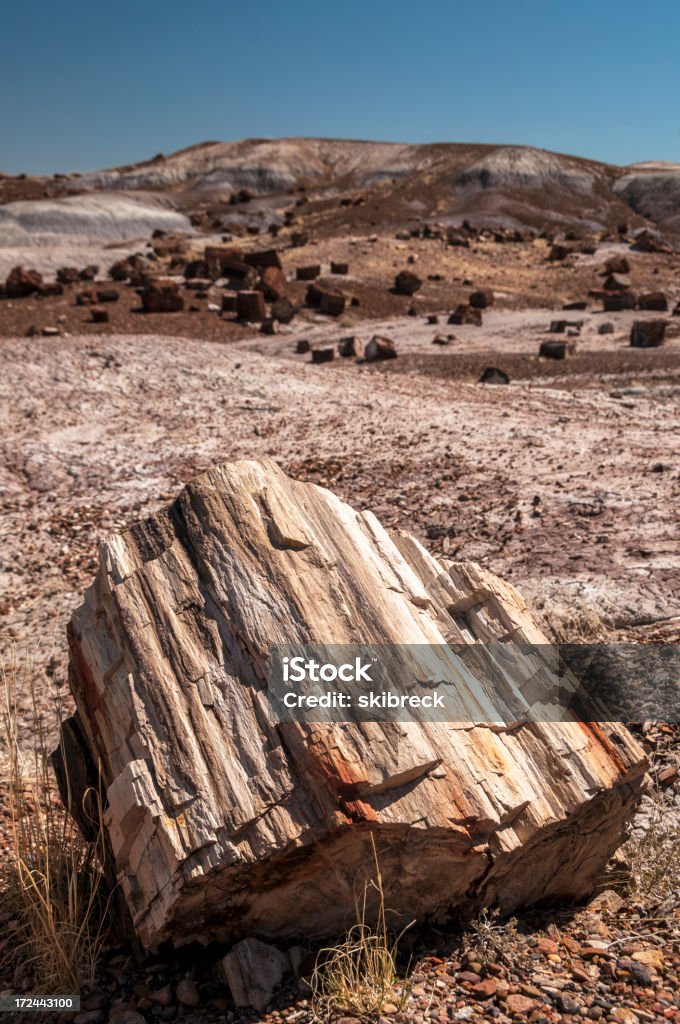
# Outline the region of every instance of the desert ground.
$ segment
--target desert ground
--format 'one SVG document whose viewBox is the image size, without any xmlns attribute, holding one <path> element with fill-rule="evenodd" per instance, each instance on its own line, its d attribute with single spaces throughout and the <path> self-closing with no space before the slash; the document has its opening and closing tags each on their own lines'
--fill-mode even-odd
<svg viewBox="0 0 680 1024">
<path fill-rule="evenodd" d="M 520 589 L 550 639 L 583 642 L 601 639 L 677 643 L 680 637 L 678 517 L 680 490 L 680 315 L 680 240 L 673 234 L 680 211 L 667 200 L 680 172 L 664 166 L 618 169 L 550 154 L 478 147 L 331 150 L 294 140 L 286 147 L 217 152 L 210 146 L 80 180 L 0 179 L 0 274 L 19 264 L 34 268 L 50 283 L 59 267 L 98 264 L 95 280 L 65 282 L 59 291 L 0 298 L 0 626 L 4 648 L 35 668 L 39 691 L 19 693 L 19 725 L 27 749 L 35 737 L 35 699 L 51 744 L 57 740 L 54 704 L 69 712 L 65 628 L 98 566 L 97 542 L 173 500 L 187 481 L 217 462 L 272 458 L 291 476 L 328 487 L 357 509 L 371 509 L 385 526 L 409 530 L 436 555 L 477 561 Z M 529 915 L 511 924 L 479 923 L 462 946 L 436 932 L 414 939 L 415 985 L 405 1020 L 598 1020 L 626 1022 L 680 1019 L 680 911 L 667 900 L 659 910 L 610 895 L 607 900 L 556 916 Z M 155 1019 L 260 1020 L 235 1008 L 209 974 L 196 973 L 201 1009 L 183 1008 L 174 992 L 187 956 L 131 967 L 124 955 L 112 965 L 82 1024 L 135 1024 L 137 1012 Z M 231 283 L 184 272 L 207 246 L 278 253 L 296 315 L 267 332 L 221 308 Z M 176 312 L 145 312 L 139 280 L 110 281 L 108 267 L 133 253 L 144 263 L 144 274 L 172 281 L 184 307 Z M 644 734 L 669 814 L 680 815 L 676 743 L 672 730 L 648 726 Z M 604 263 L 615 258 L 629 261 L 621 292 L 664 293 L 667 310 L 602 310 Z M 347 298 L 339 316 L 324 315 L 306 303 L 308 282 L 295 279 L 298 267 L 319 265 L 318 284 Z M 373 362 L 336 354 L 340 339 L 355 335 L 363 346 L 375 335 L 391 338 L 397 357 Z M 293 982 L 263 1019 L 307 1021 L 311 1010 Z M 479 289 L 494 293 L 478 324 L 449 324 L 450 314 Z M 648 349 L 630 346 L 633 322 L 665 320 L 665 343 Z M 86 289 L 114 289 L 103 324 L 76 297 Z M 421 284 L 413 295 L 395 294 L 394 281 L 401 270 L 417 274 Z M 565 359 L 538 357 L 544 341 L 568 342 Z M 489 366 L 504 371 L 507 384 L 479 382 Z M 635 824 L 642 835 L 653 811 L 646 802 Z M 316 365 L 310 352 L 333 348 L 333 360 Z M 118 1005 L 133 1016 L 106 1016 Z M 454 171 L 459 185 L 446 201 Z"/>
</svg>

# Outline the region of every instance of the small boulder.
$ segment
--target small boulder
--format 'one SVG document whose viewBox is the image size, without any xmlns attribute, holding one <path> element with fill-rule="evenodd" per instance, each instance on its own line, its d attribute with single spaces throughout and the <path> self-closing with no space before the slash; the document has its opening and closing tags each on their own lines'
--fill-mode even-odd
<svg viewBox="0 0 680 1024">
<path fill-rule="evenodd" d="M 633 347 L 646 348 L 658 347 L 662 345 L 665 337 L 666 321 L 659 319 L 654 320 L 635 321 L 632 326 L 630 338 L 630 345 Z"/>
<path fill-rule="evenodd" d="M 464 304 L 460 304 L 450 315 L 448 319 L 448 323 L 454 325 L 465 325 L 482 326 L 482 313 L 480 309 Z"/>
<path fill-rule="evenodd" d="M 551 247 L 548 257 L 549 261 L 554 262 L 560 262 L 565 260 L 572 252 L 572 247 L 562 242 L 554 242 Z"/>
<path fill-rule="evenodd" d="M 395 292 L 400 295 L 411 296 L 417 292 L 422 287 L 422 281 L 417 275 L 410 271 L 404 270 L 399 273 L 395 278 L 394 285 Z"/>
<path fill-rule="evenodd" d="M 610 334 L 614 333 L 614 325 L 610 322 L 605 322 L 600 324 L 598 328 L 598 334 L 601 335 Z"/>
<path fill-rule="evenodd" d="M 311 281 L 316 279 L 319 275 L 321 270 L 320 265 L 307 265 L 296 268 L 296 279 L 303 281 Z"/>
<path fill-rule="evenodd" d="M 341 262 L 331 261 L 330 266 L 330 270 L 331 274 L 340 275 L 347 275 L 349 272 L 349 264 L 345 262 Z"/>
<path fill-rule="evenodd" d="M 93 289 L 87 289 L 77 293 L 76 298 L 76 306 L 89 306 L 97 304 L 97 292 Z"/>
<path fill-rule="evenodd" d="M 259 287 L 263 292 L 267 300 L 272 301 L 287 297 L 288 293 L 288 287 L 285 275 L 280 267 L 272 266 L 266 266 L 261 274 L 261 279 Z"/>
<path fill-rule="evenodd" d="M 100 306 L 91 306 L 91 318 L 93 323 L 105 323 L 109 321 L 109 314 L 107 309 Z"/>
<path fill-rule="evenodd" d="M 56 279 L 60 284 L 67 285 L 75 283 L 81 280 L 80 273 L 77 267 L 60 267 L 56 273 Z"/>
<path fill-rule="evenodd" d="M 374 335 L 364 348 L 364 360 L 367 362 L 392 359 L 397 357 L 397 353 L 393 339 L 384 336 Z"/>
<path fill-rule="evenodd" d="M 289 298 L 282 297 L 275 300 L 271 306 L 271 316 L 276 319 L 281 323 L 288 324 L 293 320 L 297 313 L 299 307 L 292 302 Z"/>
<path fill-rule="evenodd" d="M 112 289 L 100 289 L 96 291 L 97 303 L 106 303 L 117 302 L 119 299 L 119 293 L 116 289 Z"/>
<path fill-rule="evenodd" d="M 484 309 L 492 305 L 494 301 L 494 292 L 490 289 L 479 289 L 471 293 L 468 300 L 471 307 L 478 309 Z"/>
<path fill-rule="evenodd" d="M 328 362 L 333 361 L 335 356 L 335 349 L 331 347 L 325 347 L 311 350 L 311 362 L 316 365 Z"/>
<path fill-rule="evenodd" d="M 249 938 L 240 942 L 224 957 L 222 964 L 225 976 L 235 1005 L 240 1008 L 251 1007 L 259 1013 L 263 1012 L 290 969 L 290 963 L 287 955 L 273 946 L 254 938 Z"/>
<path fill-rule="evenodd" d="M 510 381 L 508 374 L 496 367 L 487 367 L 480 376 L 479 382 L 485 384 L 498 384 L 507 385 Z"/>
<path fill-rule="evenodd" d="M 184 307 L 184 301 L 177 283 L 168 279 L 157 278 L 148 280 L 142 291 L 141 298 L 144 311 L 148 313 L 166 313 L 182 311 Z"/>
<path fill-rule="evenodd" d="M 666 295 L 660 291 L 653 291 L 655 292 L 644 293 L 639 296 L 638 301 L 638 308 L 642 310 L 666 312 L 668 309 L 668 301 Z"/>
<path fill-rule="evenodd" d="M 299 339 L 296 344 L 295 351 L 298 354 L 303 354 L 308 353 L 311 349 L 310 342 L 306 339 Z"/>
<path fill-rule="evenodd" d="M 282 264 L 277 250 L 273 249 L 263 250 L 264 251 L 243 253 L 243 261 L 247 264 L 258 269 L 265 268 L 271 268 L 282 269 Z"/>
<path fill-rule="evenodd" d="M 629 291 L 605 293 L 602 298 L 604 311 L 613 312 L 634 309 L 636 305 L 636 298 L 635 294 Z"/>
<path fill-rule="evenodd" d="M 31 269 L 27 269 L 22 266 L 17 266 L 12 269 L 5 282 L 5 296 L 9 299 L 16 299 L 30 296 L 35 293 L 40 294 L 44 292 L 45 287 L 43 279 L 40 273 Z"/>
<path fill-rule="evenodd" d="M 573 352 L 573 344 L 569 344 L 565 341 L 544 341 L 540 343 L 539 352 L 539 357 L 557 360 L 563 360 L 567 354 Z"/>
<path fill-rule="evenodd" d="M 625 255 L 619 254 L 608 258 L 604 264 L 603 275 L 621 274 L 626 276 L 630 271 L 630 264 L 628 259 Z"/>
<path fill-rule="evenodd" d="M 338 355 L 344 358 L 354 357 L 357 358 L 362 358 L 364 354 L 364 345 L 358 337 L 353 335 L 341 338 L 338 343 Z"/>
<path fill-rule="evenodd" d="M 255 291 L 241 291 L 237 293 L 236 308 L 236 312 L 239 319 L 248 322 L 262 322 L 266 316 L 265 302 L 262 292 L 253 290 Z"/>
</svg>

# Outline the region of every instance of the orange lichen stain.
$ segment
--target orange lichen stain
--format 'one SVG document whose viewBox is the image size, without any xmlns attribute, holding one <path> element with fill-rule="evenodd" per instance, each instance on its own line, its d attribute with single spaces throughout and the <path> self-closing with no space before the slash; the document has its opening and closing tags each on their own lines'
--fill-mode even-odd
<svg viewBox="0 0 680 1024">
<path fill-rule="evenodd" d="M 602 764 L 603 769 L 609 767 L 610 771 L 614 767 L 620 775 L 627 775 L 631 766 L 626 763 L 620 752 L 612 741 L 598 723 L 578 721 L 578 724 L 587 735 L 592 745 L 599 747 L 608 757 L 610 765 Z"/>
</svg>

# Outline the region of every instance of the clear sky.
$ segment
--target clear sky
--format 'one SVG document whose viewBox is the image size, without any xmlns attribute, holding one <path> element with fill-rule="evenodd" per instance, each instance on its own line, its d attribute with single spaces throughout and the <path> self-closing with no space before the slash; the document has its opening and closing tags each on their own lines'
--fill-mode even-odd
<svg viewBox="0 0 680 1024">
<path fill-rule="evenodd" d="M 136 161 L 209 139 L 226 140 L 258 136 L 315 136 L 423 142 L 466 141 L 529 144 L 618 163 L 652 159 L 680 161 L 680 0 L 440 0 L 192 0 L 115 0 L 105 4 L 87 0 L 9 0 L 0 17 L 0 171 L 46 173 L 91 169 Z"/>
</svg>

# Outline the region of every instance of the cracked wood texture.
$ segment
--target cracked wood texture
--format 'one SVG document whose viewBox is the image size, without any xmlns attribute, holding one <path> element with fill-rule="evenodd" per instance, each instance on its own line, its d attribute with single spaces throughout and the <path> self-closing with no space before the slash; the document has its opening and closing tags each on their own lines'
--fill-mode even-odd
<svg viewBox="0 0 680 1024">
<path fill-rule="evenodd" d="M 493 904 L 507 909 L 547 897 L 578 897 L 587 893 L 616 847 L 645 782 L 644 754 L 623 726 L 568 723 L 498 727 L 424 723 L 275 724 L 267 703 L 267 653 L 272 642 L 439 644 L 501 640 L 547 643 L 515 589 L 473 563 L 438 562 L 409 534 L 387 532 L 370 512 L 356 512 L 326 489 L 289 479 L 274 462 L 241 461 L 216 467 L 187 486 L 174 504 L 102 544 L 99 573 L 70 623 L 71 684 L 77 705 L 77 729 L 92 764 L 100 763 L 107 800 L 105 822 L 117 873 L 137 935 L 145 946 L 256 935 L 268 939 L 328 936 L 351 923 L 358 880 L 371 876 L 375 838 L 386 892 L 395 925 Z"/>
</svg>

